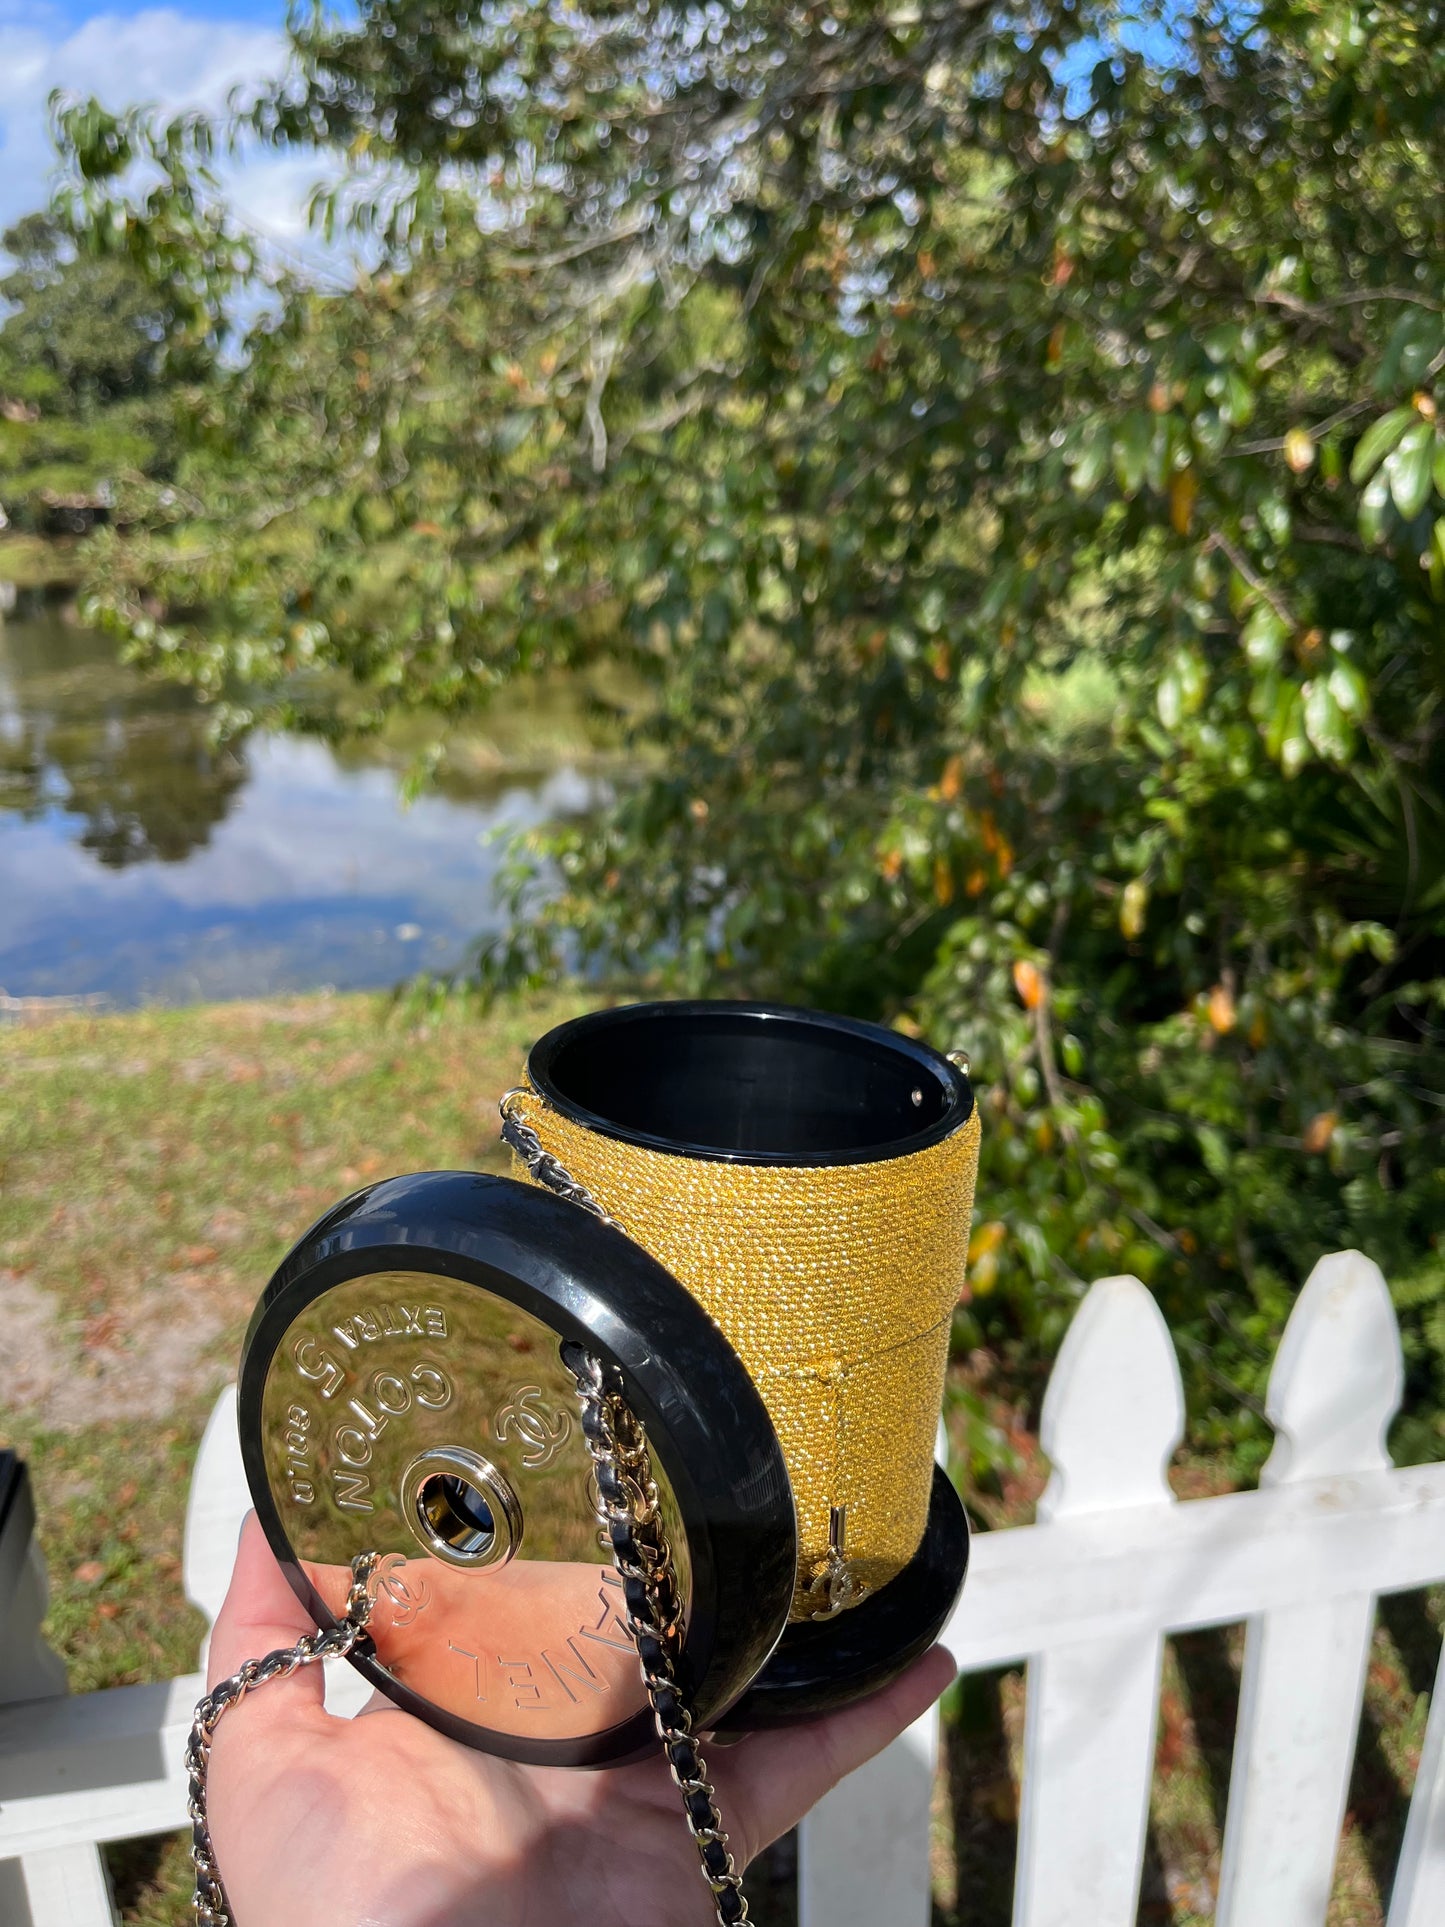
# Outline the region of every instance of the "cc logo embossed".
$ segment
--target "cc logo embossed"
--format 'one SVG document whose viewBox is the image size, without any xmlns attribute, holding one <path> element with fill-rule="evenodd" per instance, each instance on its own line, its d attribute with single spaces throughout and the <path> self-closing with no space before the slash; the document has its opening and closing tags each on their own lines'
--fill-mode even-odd
<svg viewBox="0 0 1445 1927">
<path fill-rule="evenodd" d="M 522 1465 L 526 1470 L 542 1469 L 550 1464 L 563 1449 L 572 1434 L 573 1416 L 563 1408 L 546 1405 L 541 1387 L 531 1385 L 518 1388 L 495 1415 L 494 1433 L 498 1443 L 504 1443 L 514 1434 L 523 1447 Z"/>
</svg>

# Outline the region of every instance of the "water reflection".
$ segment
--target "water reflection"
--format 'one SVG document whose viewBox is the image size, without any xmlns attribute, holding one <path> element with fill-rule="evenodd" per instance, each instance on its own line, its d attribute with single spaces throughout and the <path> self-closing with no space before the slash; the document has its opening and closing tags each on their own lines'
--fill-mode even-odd
<svg viewBox="0 0 1445 1927">
<path fill-rule="evenodd" d="M 95 635 L 51 621 L 0 626 L 0 809 L 13 809 L 32 822 L 55 810 L 84 824 L 75 840 L 110 869 L 153 860 L 180 863 L 209 841 L 213 827 L 223 819 L 248 775 L 243 748 L 215 750 L 208 741 L 205 712 L 184 689 L 149 684 L 122 666 Z"/>
<path fill-rule="evenodd" d="M 405 810 L 383 749 L 350 754 L 346 767 L 320 742 L 259 733 L 220 753 L 208 743 L 206 712 L 187 691 L 146 680 L 119 663 L 105 638 L 46 620 L 0 623 L 0 988 L 19 997 L 105 991 L 119 1003 L 243 996 L 332 984 L 339 988 L 386 985 L 421 968 L 451 968 L 474 940 L 500 927 L 494 887 L 501 856 L 492 832 L 586 806 L 590 786 L 568 765 L 518 779 L 480 761 L 470 778 L 453 771 L 446 795 L 432 794 Z"/>
</svg>

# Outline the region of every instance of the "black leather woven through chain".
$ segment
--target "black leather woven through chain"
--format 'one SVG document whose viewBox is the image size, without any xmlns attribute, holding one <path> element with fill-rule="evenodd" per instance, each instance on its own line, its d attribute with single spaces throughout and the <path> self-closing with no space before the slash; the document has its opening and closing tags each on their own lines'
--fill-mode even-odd
<svg viewBox="0 0 1445 1927">
<path fill-rule="evenodd" d="M 687 1707 L 676 1678 L 674 1658 L 681 1614 L 674 1567 L 663 1527 L 643 1429 L 617 1385 L 610 1386 L 599 1362 L 579 1345 L 563 1344 L 561 1357 L 577 1381 L 584 1436 L 592 1458 L 599 1497 L 598 1516 L 606 1529 L 614 1564 L 623 1587 L 628 1631 L 637 1649 L 643 1682 L 673 1780 L 682 1795 L 683 1812 L 722 1927 L 749 1922 L 749 1910 Z"/>
<path fill-rule="evenodd" d="M 566 1343 L 560 1354 L 577 1382 L 584 1434 L 593 1463 L 599 1499 L 598 1511 L 624 1591 L 628 1631 L 636 1647 L 645 1688 L 672 1777 L 681 1794 L 684 1814 L 722 1927 L 749 1922 L 749 1910 L 698 1744 L 692 1733 L 692 1717 L 676 1678 L 674 1658 L 682 1620 L 675 1571 L 663 1528 L 644 1430 L 626 1400 L 619 1380 L 609 1384 L 600 1362 L 578 1344 Z M 515 1091 L 501 1100 L 502 1136 L 538 1183 L 617 1229 L 603 1205 L 543 1146 L 535 1131 L 514 1113 Z"/>
</svg>

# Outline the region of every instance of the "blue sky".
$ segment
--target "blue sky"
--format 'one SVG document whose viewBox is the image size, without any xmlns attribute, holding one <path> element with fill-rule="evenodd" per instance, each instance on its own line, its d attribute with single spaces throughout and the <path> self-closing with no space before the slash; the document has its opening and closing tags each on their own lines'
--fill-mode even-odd
<svg viewBox="0 0 1445 1927">
<path fill-rule="evenodd" d="M 94 95 L 115 108 L 138 102 L 218 106 L 233 86 L 277 71 L 284 60 L 284 0 L 115 0 L 101 7 L 82 0 L 0 0 L 0 228 L 47 200 L 52 161 L 45 104 L 53 88 Z M 303 207 L 317 164 L 312 160 L 268 156 L 249 161 L 234 177 L 234 193 L 246 220 L 279 243 L 295 246 L 304 234 Z"/>
</svg>

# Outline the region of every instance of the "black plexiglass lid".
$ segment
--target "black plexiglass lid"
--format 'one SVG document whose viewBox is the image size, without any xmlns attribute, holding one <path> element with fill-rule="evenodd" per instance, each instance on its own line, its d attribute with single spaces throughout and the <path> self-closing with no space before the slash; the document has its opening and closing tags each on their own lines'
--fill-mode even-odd
<svg viewBox="0 0 1445 1927">
<path fill-rule="evenodd" d="M 322 1625 L 332 1617 L 308 1580 L 268 1452 L 267 1385 L 274 1361 L 288 1359 L 311 1306 L 350 1282 L 401 1275 L 452 1281 L 449 1290 L 472 1288 L 489 1304 L 511 1303 L 551 1335 L 557 1346 L 578 1342 L 615 1373 L 647 1431 L 650 1450 L 676 1497 L 690 1557 L 690 1614 L 678 1672 L 700 1721 L 716 1719 L 748 1686 L 777 1644 L 786 1622 L 796 1574 L 797 1538 L 791 1490 L 777 1437 L 747 1372 L 714 1322 L 661 1265 L 622 1233 L 541 1189 L 492 1176 L 446 1170 L 389 1179 L 342 1202 L 304 1235 L 272 1278 L 251 1320 L 241 1363 L 239 1401 L 242 1456 L 261 1523 L 294 1588 Z M 549 1744 L 487 1731 L 484 1712 L 469 1722 L 448 1715 L 363 1658 L 355 1663 L 399 1704 L 465 1742 L 538 1764 L 603 1765 L 635 1755 L 651 1736 L 651 1717 L 644 1714 L 583 1741 Z M 348 1383 L 335 1394 L 338 1411 L 354 1388 Z M 535 1353 L 517 1365 L 523 1376 L 534 1369 Z"/>
<path fill-rule="evenodd" d="M 682 1001 L 634 1005 L 594 1012 L 558 1027 L 539 1040 L 528 1057 L 528 1074 L 539 1093 L 563 1115 L 606 1136 L 677 1154 L 750 1163 L 824 1165 L 874 1162 L 922 1150 L 950 1135 L 972 1114 L 973 1096 L 966 1072 L 928 1045 L 877 1025 L 820 1012 L 748 1002 Z"/>
</svg>

